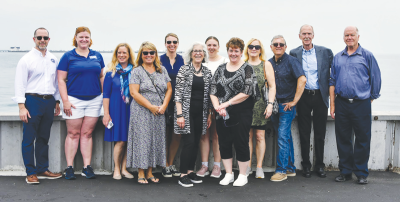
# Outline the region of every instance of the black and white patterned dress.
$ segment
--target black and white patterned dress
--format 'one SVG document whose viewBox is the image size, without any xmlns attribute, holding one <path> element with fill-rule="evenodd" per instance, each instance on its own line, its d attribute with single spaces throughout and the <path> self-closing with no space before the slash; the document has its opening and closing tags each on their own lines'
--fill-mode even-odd
<svg viewBox="0 0 400 202">
<path fill-rule="evenodd" d="M 195 69 L 191 64 L 189 65 L 185 65 L 181 67 L 177 75 L 176 79 L 175 98 L 174 102 L 180 102 L 182 105 L 182 114 L 185 120 L 189 120 L 189 114 L 192 90 L 193 76 Z M 207 122 L 208 114 L 209 110 L 212 106 L 209 95 L 210 89 L 210 84 L 212 76 L 211 71 L 206 67 L 202 65 L 202 71 L 204 82 L 204 91 L 203 114 L 203 126 L 202 135 L 206 134 L 207 126 Z M 186 124 L 182 130 L 177 124 L 177 120 L 176 116 L 177 114 L 176 107 L 175 105 L 174 116 L 174 132 L 177 134 L 187 134 L 191 133 L 190 124 Z"/>
</svg>

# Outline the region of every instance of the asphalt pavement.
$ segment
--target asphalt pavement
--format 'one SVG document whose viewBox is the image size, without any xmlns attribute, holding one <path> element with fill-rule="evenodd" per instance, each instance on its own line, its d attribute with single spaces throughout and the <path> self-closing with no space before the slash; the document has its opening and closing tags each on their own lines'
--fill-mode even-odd
<svg viewBox="0 0 400 202">
<path fill-rule="evenodd" d="M 111 201 L 172 201 L 176 202 L 193 201 L 304 201 L 310 202 L 315 201 L 361 201 L 365 202 L 372 201 L 400 201 L 400 175 L 392 172 L 371 172 L 368 178 L 370 184 L 364 185 L 356 184 L 356 178 L 354 175 L 352 181 L 338 183 L 333 180 L 340 172 L 327 172 L 328 178 L 320 178 L 315 175 L 307 179 L 301 176 L 301 171 L 298 171 L 296 177 L 288 177 L 288 179 L 282 182 L 271 182 L 269 179 L 273 173 L 265 173 L 265 179 L 255 179 L 253 174 L 249 176 L 249 183 L 243 187 L 223 186 L 219 185 L 219 179 L 205 177 L 202 184 L 196 184 L 190 188 L 184 188 L 178 184 L 178 177 L 168 178 L 163 178 L 158 172 L 154 175 L 160 179 L 160 184 L 139 185 L 137 182 L 137 174 L 134 173 L 136 179 L 123 179 L 118 181 L 111 178 L 113 176 L 99 176 L 95 179 L 87 179 L 79 175 L 76 180 L 65 180 L 64 178 L 53 180 L 40 180 L 40 184 L 36 185 L 28 185 L 25 181 L 25 177 L 0 177 L 0 201 Z M 236 170 L 235 175 L 235 180 L 238 174 Z"/>
</svg>

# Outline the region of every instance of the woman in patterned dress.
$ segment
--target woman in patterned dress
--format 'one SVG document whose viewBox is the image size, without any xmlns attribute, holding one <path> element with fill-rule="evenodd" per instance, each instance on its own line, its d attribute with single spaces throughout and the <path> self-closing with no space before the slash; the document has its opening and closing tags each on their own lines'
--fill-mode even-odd
<svg viewBox="0 0 400 202">
<path fill-rule="evenodd" d="M 227 185 L 235 180 L 232 170 L 233 157 L 232 150 L 232 144 L 234 145 L 240 173 L 237 179 L 232 186 L 244 186 L 248 182 L 246 174 L 246 170 L 250 159 L 249 148 L 249 134 L 253 112 L 254 102 L 258 101 L 261 96 L 257 84 L 257 79 L 254 73 L 253 67 L 241 59 L 244 48 L 244 41 L 236 37 L 230 39 L 226 45 L 230 62 L 219 66 L 214 75 L 211 84 L 210 96 L 213 105 L 218 114 L 216 118 L 216 125 L 219 141 L 220 151 L 222 159 L 226 172 L 224 179 L 220 180 L 220 185 Z"/>
<path fill-rule="evenodd" d="M 128 148 L 127 167 L 138 168 L 138 183 L 142 185 L 149 183 L 159 183 L 159 179 L 155 178 L 152 173 L 152 168 L 157 166 L 165 166 L 166 162 L 165 143 L 165 138 L 166 126 L 164 114 L 172 95 L 172 89 L 167 70 L 161 64 L 158 56 L 156 47 L 150 42 L 143 42 L 138 51 L 138 56 L 135 63 L 139 65 L 132 70 L 129 89 L 131 95 L 134 99 L 131 104 L 131 111 L 128 139 Z M 147 171 L 145 175 L 145 168 Z"/>
<path fill-rule="evenodd" d="M 251 163 L 253 148 L 253 134 L 256 134 L 256 153 L 257 161 L 256 178 L 264 178 L 264 173 L 262 168 L 262 164 L 264 157 L 266 147 L 265 140 L 265 131 L 267 120 L 272 114 L 272 104 L 270 104 L 266 107 L 263 99 L 261 99 L 254 104 L 253 112 L 252 123 L 249 135 L 250 159 L 249 165 L 247 168 L 247 175 L 251 174 Z M 247 44 L 244 52 L 245 58 L 243 59 L 251 65 L 252 65 L 257 78 L 258 87 L 260 91 L 265 83 L 265 73 L 269 86 L 269 94 L 270 100 L 274 100 L 276 90 L 275 87 L 275 81 L 274 72 L 272 67 L 269 62 L 266 62 L 265 58 L 265 54 L 263 46 L 260 40 L 252 38 Z"/>
</svg>

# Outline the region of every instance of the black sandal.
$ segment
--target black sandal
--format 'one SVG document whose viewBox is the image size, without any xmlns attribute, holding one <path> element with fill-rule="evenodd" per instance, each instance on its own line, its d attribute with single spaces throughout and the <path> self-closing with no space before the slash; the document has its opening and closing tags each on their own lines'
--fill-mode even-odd
<svg viewBox="0 0 400 202">
<path fill-rule="evenodd" d="M 139 178 L 137 182 L 138 182 L 138 184 L 142 185 L 146 185 L 149 183 L 145 183 L 146 181 L 146 179 L 144 178 Z M 145 181 L 143 183 L 138 181 Z"/>
<path fill-rule="evenodd" d="M 159 179 L 157 178 L 153 176 L 154 177 L 151 177 L 147 179 L 149 183 L 159 184 L 160 183 Z M 158 181 L 156 181 L 157 179 L 158 179 Z"/>
</svg>

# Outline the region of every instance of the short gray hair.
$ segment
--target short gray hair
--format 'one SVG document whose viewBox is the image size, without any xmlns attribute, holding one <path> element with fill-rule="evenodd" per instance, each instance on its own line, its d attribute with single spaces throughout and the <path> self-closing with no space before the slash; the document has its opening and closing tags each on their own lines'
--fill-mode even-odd
<svg viewBox="0 0 400 202">
<path fill-rule="evenodd" d="M 350 27 L 352 27 L 356 29 L 356 34 L 359 35 L 359 31 L 357 27 L 355 26 L 347 26 L 345 29 L 345 30 Z"/>
<path fill-rule="evenodd" d="M 204 55 L 204 59 L 203 59 L 202 63 L 208 62 L 208 54 L 207 50 L 206 45 L 200 42 L 195 42 L 191 44 L 188 49 L 183 55 L 184 60 L 186 63 L 190 63 L 192 59 L 191 57 L 194 46 L 199 45 L 201 45 L 203 50 Z"/>
<path fill-rule="evenodd" d="M 271 46 L 272 44 L 274 40 L 274 39 L 278 39 L 281 38 L 285 41 L 285 45 L 286 45 L 286 41 L 282 35 L 277 35 L 273 37 L 271 41 Z"/>
<path fill-rule="evenodd" d="M 301 26 L 299 32 L 300 35 L 301 33 L 302 28 L 306 26 L 310 26 L 312 28 L 312 32 L 314 36 L 314 31 L 313 26 L 306 24 L 305 24 Z"/>
</svg>

